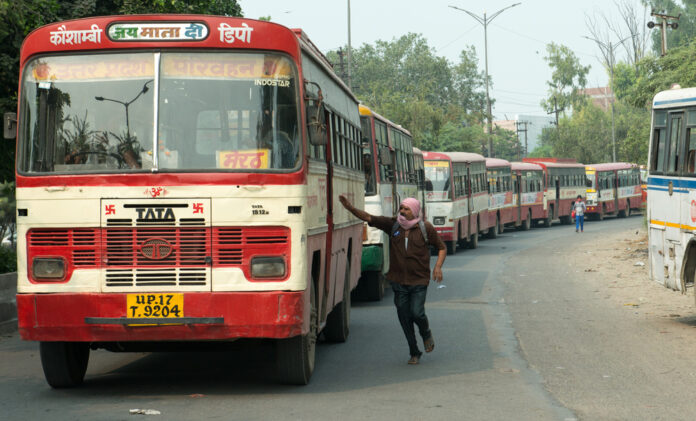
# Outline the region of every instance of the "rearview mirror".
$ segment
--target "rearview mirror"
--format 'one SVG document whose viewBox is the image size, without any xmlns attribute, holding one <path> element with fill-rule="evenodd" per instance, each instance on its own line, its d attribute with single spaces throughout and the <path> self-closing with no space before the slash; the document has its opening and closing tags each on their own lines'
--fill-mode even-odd
<svg viewBox="0 0 696 421">
<path fill-rule="evenodd" d="M 17 134 L 17 114 L 13 112 L 8 112 L 4 114 L 4 139 L 15 139 Z"/>
<path fill-rule="evenodd" d="M 391 150 L 386 146 L 380 148 L 379 153 L 380 163 L 383 165 L 388 166 L 392 166 L 393 164 Z"/>
</svg>

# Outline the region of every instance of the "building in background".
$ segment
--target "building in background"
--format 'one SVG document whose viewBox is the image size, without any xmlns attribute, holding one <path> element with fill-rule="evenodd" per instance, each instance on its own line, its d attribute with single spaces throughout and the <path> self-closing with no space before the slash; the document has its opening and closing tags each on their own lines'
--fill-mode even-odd
<svg viewBox="0 0 696 421">
<path fill-rule="evenodd" d="M 526 115 L 522 114 L 517 116 L 513 120 L 497 120 L 492 122 L 496 127 L 518 133 L 522 151 L 530 152 L 540 145 L 542 130 L 544 128 L 553 126 L 554 118 L 550 116 L 546 116 Z"/>
<path fill-rule="evenodd" d="M 613 95 L 611 88 L 607 86 L 608 87 L 603 87 L 587 88 L 581 91 L 581 93 L 587 96 L 592 100 L 593 104 L 601 109 L 606 112 L 610 110 L 611 104 L 614 100 Z"/>
</svg>

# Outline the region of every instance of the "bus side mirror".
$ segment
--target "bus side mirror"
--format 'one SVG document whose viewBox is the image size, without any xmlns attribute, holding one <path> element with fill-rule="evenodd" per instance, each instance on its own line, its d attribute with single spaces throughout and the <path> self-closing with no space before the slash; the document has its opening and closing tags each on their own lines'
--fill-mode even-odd
<svg viewBox="0 0 696 421">
<path fill-rule="evenodd" d="M 322 90 L 318 84 L 305 80 L 305 100 L 307 103 L 306 109 L 308 134 L 309 144 L 317 146 L 322 146 L 327 144 L 327 133 L 325 121 L 325 113 Z M 310 89 L 311 86 L 316 89 Z"/>
<path fill-rule="evenodd" d="M 390 150 L 389 147 L 385 146 L 380 148 L 379 153 L 380 162 L 382 165 L 389 166 L 393 166 L 393 164 L 392 155 Z"/>
<path fill-rule="evenodd" d="M 312 105 L 307 106 L 307 111 L 308 123 L 307 121 L 309 144 L 317 146 L 322 146 L 327 144 L 327 134 L 324 116 L 324 109 L 323 104 L 318 105 L 320 106 Z"/>
<path fill-rule="evenodd" d="M 15 139 L 17 134 L 17 114 L 13 112 L 8 112 L 4 114 L 4 139 Z"/>
</svg>

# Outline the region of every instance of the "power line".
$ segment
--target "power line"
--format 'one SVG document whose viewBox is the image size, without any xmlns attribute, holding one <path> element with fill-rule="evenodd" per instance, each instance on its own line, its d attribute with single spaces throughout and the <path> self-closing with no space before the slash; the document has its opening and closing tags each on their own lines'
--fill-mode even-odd
<svg viewBox="0 0 696 421">
<path fill-rule="evenodd" d="M 436 48 L 436 51 L 440 52 L 447 47 L 458 41 L 470 32 L 478 27 L 478 25 L 475 25 L 471 27 L 466 31 L 455 39 L 450 42 L 439 48 Z"/>
</svg>

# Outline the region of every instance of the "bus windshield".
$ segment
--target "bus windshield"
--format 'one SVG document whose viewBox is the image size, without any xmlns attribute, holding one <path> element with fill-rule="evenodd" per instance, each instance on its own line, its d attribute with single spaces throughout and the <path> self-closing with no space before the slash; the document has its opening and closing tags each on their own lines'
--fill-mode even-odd
<svg viewBox="0 0 696 421">
<path fill-rule="evenodd" d="M 449 162 L 445 161 L 425 161 L 424 163 L 425 169 L 426 189 L 428 201 L 444 201 L 451 200 L 450 173 Z"/>
<path fill-rule="evenodd" d="M 300 146 L 295 67 L 290 60 L 278 54 L 262 53 L 206 52 L 166 53 L 141 52 L 42 57 L 34 59 L 24 67 L 20 104 L 22 118 L 20 124 L 18 170 L 22 173 L 59 173 L 130 172 L 158 170 L 208 171 L 215 170 L 242 171 L 273 171 L 293 169 L 299 164 Z"/>
</svg>

